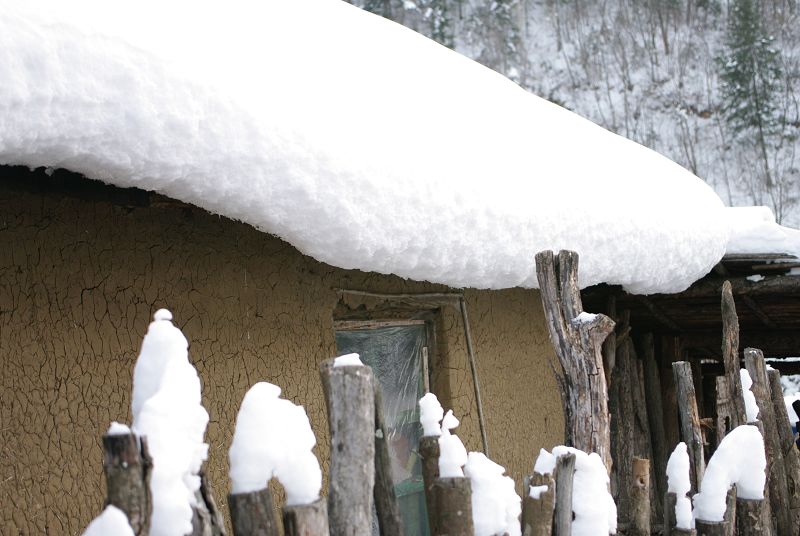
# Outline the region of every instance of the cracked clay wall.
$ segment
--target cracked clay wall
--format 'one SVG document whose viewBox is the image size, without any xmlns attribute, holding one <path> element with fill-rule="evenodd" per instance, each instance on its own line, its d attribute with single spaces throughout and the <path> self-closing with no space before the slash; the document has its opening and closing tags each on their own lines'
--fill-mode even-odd
<svg viewBox="0 0 800 536">
<path fill-rule="evenodd" d="M 207 435 L 210 451 L 207 467 L 219 505 L 228 489 L 228 449 L 239 404 L 250 385 L 262 379 L 280 385 L 286 397 L 305 406 L 318 438 L 317 453 L 325 468 L 328 460 L 326 415 L 316 366 L 335 353 L 333 317 L 338 287 L 391 293 L 450 290 L 444 287 L 388 276 L 337 269 L 304 256 L 287 243 L 241 224 L 188 207 L 168 203 L 136 207 L 49 192 L 10 188 L 0 180 L 0 426 L 3 444 L 0 453 L 0 535 L 78 534 L 101 509 L 104 495 L 99 438 L 112 420 L 130 422 L 130 390 L 133 365 L 153 311 L 167 306 L 190 342 L 190 357 L 202 378 L 204 403 L 211 417 Z M 563 415 L 550 364 L 555 360 L 546 332 L 539 296 L 535 291 L 517 289 L 502 291 L 466 290 L 466 295 L 478 364 L 491 457 L 505 466 L 519 484 L 540 449 L 563 441 Z M 480 450 L 480 434 L 460 314 L 450 306 L 439 312 L 439 360 L 432 371 L 434 388 L 445 394 L 443 402 L 463 420 L 457 432 L 469 450 Z"/>
</svg>

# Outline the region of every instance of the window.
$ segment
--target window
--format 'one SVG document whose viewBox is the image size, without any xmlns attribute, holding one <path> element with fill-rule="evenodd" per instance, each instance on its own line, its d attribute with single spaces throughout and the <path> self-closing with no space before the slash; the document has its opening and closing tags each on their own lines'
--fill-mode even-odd
<svg viewBox="0 0 800 536">
<path fill-rule="evenodd" d="M 425 536 L 429 535 L 421 466 L 418 454 L 418 446 L 422 431 L 419 421 L 418 399 L 429 390 L 428 369 L 428 344 L 430 323 L 423 320 L 393 320 L 380 322 L 372 321 L 336 321 L 336 338 L 337 352 L 341 354 L 354 352 L 360 354 L 362 361 L 372 367 L 375 377 L 382 389 L 384 415 L 387 427 L 388 443 L 392 460 L 392 474 L 406 536 Z M 373 522 L 373 533 L 377 535 L 377 525 Z"/>
</svg>

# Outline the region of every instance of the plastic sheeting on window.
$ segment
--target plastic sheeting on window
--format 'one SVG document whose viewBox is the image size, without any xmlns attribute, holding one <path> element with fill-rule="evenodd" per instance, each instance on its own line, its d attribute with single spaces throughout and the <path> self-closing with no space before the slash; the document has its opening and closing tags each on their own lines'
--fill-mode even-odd
<svg viewBox="0 0 800 536">
<path fill-rule="evenodd" d="M 363 329 L 340 330 L 335 333 L 338 354 L 354 352 L 360 354 L 362 361 L 371 367 L 382 388 L 384 418 L 386 422 L 394 485 L 403 519 L 405 536 L 428 534 L 421 466 L 418 454 L 418 446 L 422 431 L 419 422 L 418 400 L 424 394 L 423 369 L 423 349 L 426 345 L 426 329 L 424 325 L 417 324 Z"/>
</svg>

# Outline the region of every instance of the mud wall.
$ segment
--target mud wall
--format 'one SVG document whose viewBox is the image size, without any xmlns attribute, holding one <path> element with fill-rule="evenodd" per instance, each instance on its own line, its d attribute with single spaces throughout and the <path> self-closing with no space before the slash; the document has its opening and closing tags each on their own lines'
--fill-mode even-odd
<svg viewBox="0 0 800 536">
<path fill-rule="evenodd" d="M 152 312 L 167 306 L 190 341 L 190 356 L 202 378 L 204 403 L 211 416 L 207 437 L 210 447 L 208 470 L 219 504 L 228 490 L 228 449 L 239 404 L 249 386 L 262 379 L 280 385 L 287 397 L 306 407 L 318 438 L 317 454 L 325 467 L 328 459 L 325 410 L 318 378 L 317 363 L 335 354 L 333 312 L 338 302 L 337 287 L 390 293 L 452 290 L 390 276 L 337 269 L 304 256 L 287 243 L 241 224 L 196 209 L 168 204 L 139 207 L 48 192 L 8 188 L 0 180 L 0 424 L 3 445 L 0 454 L 0 534 L 78 534 L 101 509 L 104 495 L 99 438 L 113 419 L 130 423 L 131 372 Z M 537 292 L 516 289 L 504 291 L 466 290 L 492 458 L 505 466 L 518 483 L 540 447 L 549 447 L 563 440 L 563 416 L 550 364 L 553 360 Z M 444 402 L 463 420 L 458 433 L 470 450 L 481 450 L 480 434 L 461 318 L 456 308 L 442 307 L 439 317 L 441 338 L 433 385 L 446 393 Z"/>
</svg>

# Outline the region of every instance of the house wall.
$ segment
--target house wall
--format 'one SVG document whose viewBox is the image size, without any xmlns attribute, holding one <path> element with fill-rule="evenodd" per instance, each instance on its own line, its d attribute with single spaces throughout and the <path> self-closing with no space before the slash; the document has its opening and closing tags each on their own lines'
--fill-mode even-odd
<svg viewBox="0 0 800 536">
<path fill-rule="evenodd" d="M 0 181 L 0 431 L 0 534 L 78 534 L 101 509 L 104 495 L 100 438 L 112 420 L 130 422 L 131 374 L 143 336 L 155 309 L 167 306 L 190 342 L 190 356 L 202 378 L 204 403 L 210 414 L 208 471 L 219 504 L 225 505 L 229 447 L 239 403 L 250 385 L 262 379 L 280 385 L 287 398 L 305 406 L 318 438 L 317 453 L 325 468 L 328 462 L 325 410 L 317 371 L 319 362 L 335 354 L 333 312 L 338 302 L 337 287 L 394 293 L 450 290 L 444 287 L 389 276 L 334 268 L 303 255 L 287 243 L 244 225 L 188 207 L 164 206 L 135 207 L 9 187 Z M 466 297 L 477 358 L 491 457 L 505 466 L 518 483 L 541 447 L 551 447 L 563 440 L 563 415 L 550 363 L 555 364 L 537 291 L 515 289 L 502 291 L 466 290 Z M 453 307 L 441 309 L 440 358 L 434 369 L 434 388 L 445 392 L 445 407 L 452 407 L 463 423 L 457 431 L 469 450 L 481 450 L 480 434 L 461 317 Z"/>
</svg>

